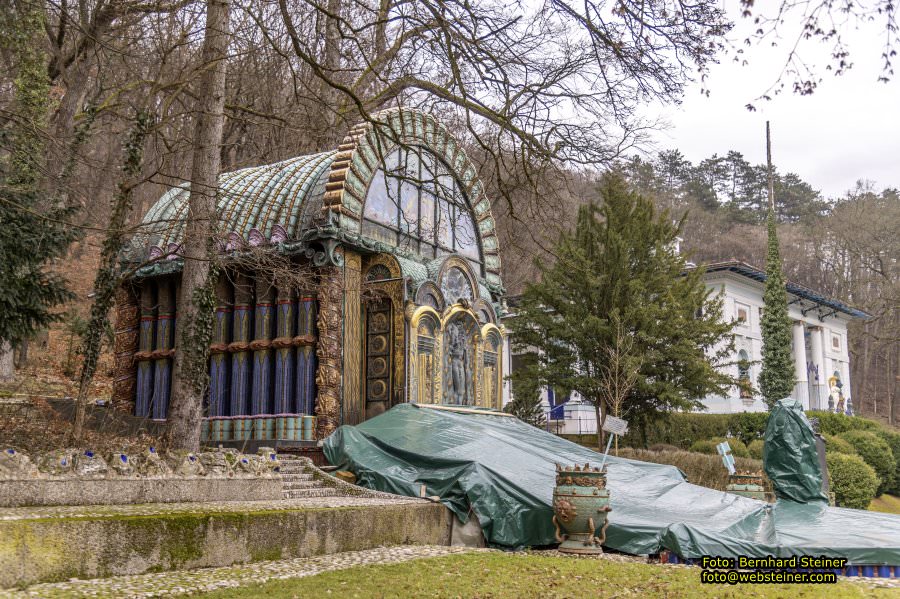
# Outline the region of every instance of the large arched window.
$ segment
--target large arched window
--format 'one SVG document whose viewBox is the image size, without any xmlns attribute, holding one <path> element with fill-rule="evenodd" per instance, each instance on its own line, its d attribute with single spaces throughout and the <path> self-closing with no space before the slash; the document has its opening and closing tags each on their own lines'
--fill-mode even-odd
<svg viewBox="0 0 900 599">
<path fill-rule="evenodd" d="M 367 236 L 430 258 L 455 252 L 470 260 L 478 273 L 482 271 L 482 256 L 473 214 L 461 186 L 445 164 L 431 152 L 420 147 L 404 147 L 395 149 L 384 158 L 384 167 L 377 170 L 368 188 L 364 210 L 363 233 Z"/>
</svg>

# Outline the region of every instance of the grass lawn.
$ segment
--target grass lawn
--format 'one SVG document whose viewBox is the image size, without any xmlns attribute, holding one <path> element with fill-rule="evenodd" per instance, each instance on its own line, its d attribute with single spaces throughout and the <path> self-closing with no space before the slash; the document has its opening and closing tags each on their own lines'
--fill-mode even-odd
<svg viewBox="0 0 900 599">
<path fill-rule="evenodd" d="M 674 598 L 692 597 L 743 598 L 764 597 L 793 598 L 826 596 L 830 599 L 897 595 L 897 590 L 869 589 L 846 581 L 833 585 L 706 585 L 700 583 L 700 568 L 664 566 L 607 560 L 572 558 L 521 553 L 471 553 L 386 565 L 363 566 L 296 579 L 212 592 L 203 596 L 217 598 L 248 598 L 252 597 L 285 598 L 329 597 L 342 598 L 420 597 L 449 598 L 504 598 L 647 597 Z"/>
<path fill-rule="evenodd" d="M 873 499 L 868 508 L 868 510 L 872 511 L 896 514 L 900 514 L 900 497 L 885 494 L 880 497 Z"/>
</svg>

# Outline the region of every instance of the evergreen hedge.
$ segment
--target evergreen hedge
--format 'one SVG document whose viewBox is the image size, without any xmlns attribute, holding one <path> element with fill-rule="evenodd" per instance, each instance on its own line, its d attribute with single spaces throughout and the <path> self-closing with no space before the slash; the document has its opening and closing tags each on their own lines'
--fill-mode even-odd
<svg viewBox="0 0 900 599">
<path fill-rule="evenodd" d="M 678 412 L 668 414 L 645 427 L 633 427 L 623 440 L 626 445 L 638 448 L 644 448 L 659 444 L 672 445 L 686 450 L 696 441 L 710 439 L 716 437 L 727 437 L 729 433 L 746 444 L 763 436 L 768 416 L 768 412 L 754 413 L 721 414 L 687 413 Z"/>
<path fill-rule="evenodd" d="M 818 418 L 820 431 L 822 434 L 837 435 L 853 430 L 877 431 L 883 428 L 881 424 L 875 421 L 860 417 L 846 415 L 820 411 L 810 411 L 806 413 L 809 418 Z"/>
<path fill-rule="evenodd" d="M 747 447 L 751 458 L 761 460 L 763 459 L 764 443 L 764 439 L 754 439 Z"/>
<path fill-rule="evenodd" d="M 823 434 L 826 444 L 826 453 L 841 453 L 849 455 L 853 455 L 857 453 L 852 444 L 840 437 L 828 434 Z"/>
<path fill-rule="evenodd" d="M 748 444 L 763 437 L 768 419 L 768 412 L 725 414 L 692 413 L 675 412 L 666 414 L 644 427 L 634 426 L 620 442 L 630 447 L 645 448 L 658 444 L 664 444 L 676 446 L 682 449 L 688 449 L 694 442 L 719 437 L 733 436 Z M 876 432 L 886 429 L 878 422 L 864 418 L 824 412 L 811 411 L 806 413 L 809 418 L 819 418 L 821 432 L 826 435 L 836 435 L 853 430 Z"/>
<path fill-rule="evenodd" d="M 860 430 L 852 430 L 841 434 L 839 437 L 851 444 L 862 459 L 873 468 L 879 479 L 877 495 L 884 493 L 888 488 L 892 488 L 895 466 L 895 460 L 891 448 L 886 441 L 874 433 Z"/>
<path fill-rule="evenodd" d="M 886 491 L 890 494 L 900 496 L 900 433 L 895 432 L 884 429 L 881 429 L 875 433 L 889 444 L 891 448 L 895 462 L 894 474 L 892 484 Z"/>
<path fill-rule="evenodd" d="M 836 504 L 841 507 L 860 509 L 867 509 L 875 495 L 879 482 L 878 477 L 874 469 L 858 456 L 838 453 L 827 453 L 826 458 L 831 480 L 831 489 L 835 494 Z"/>
</svg>

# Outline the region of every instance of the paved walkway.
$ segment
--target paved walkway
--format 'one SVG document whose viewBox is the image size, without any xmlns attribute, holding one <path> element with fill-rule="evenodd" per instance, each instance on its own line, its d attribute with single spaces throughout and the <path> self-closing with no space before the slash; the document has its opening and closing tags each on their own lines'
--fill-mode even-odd
<svg viewBox="0 0 900 599">
<path fill-rule="evenodd" d="M 270 581 L 297 578 L 363 565 L 397 563 L 416 559 L 441 556 L 479 550 L 460 547 L 432 546 L 399 546 L 297 559 L 257 562 L 244 565 L 88 580 L 74 580 L 62 583 L 47 583 L 32 586 L 23 591 L 0 591 L 0 599 L 9 599 L 29 597 L 54 598 L 107 597 L 126 598 L 142 598 L 197 593 L 262 583 Z"/>
</svg>

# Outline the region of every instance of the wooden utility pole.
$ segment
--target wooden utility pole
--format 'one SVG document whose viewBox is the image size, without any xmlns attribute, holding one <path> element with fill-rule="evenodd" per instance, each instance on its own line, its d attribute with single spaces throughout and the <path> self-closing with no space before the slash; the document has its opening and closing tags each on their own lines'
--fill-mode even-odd
<svg viewBox="0 0 900 599">
<path fill-rule="evenodd" d="M 771 146 L 770 127 L 769 121 L 766 121 L 766 139 L 767 161 L 767 172 L 768 194 L 769 206 L 773 213 L 775 212 L 773 175 Z"/>
</svg>

